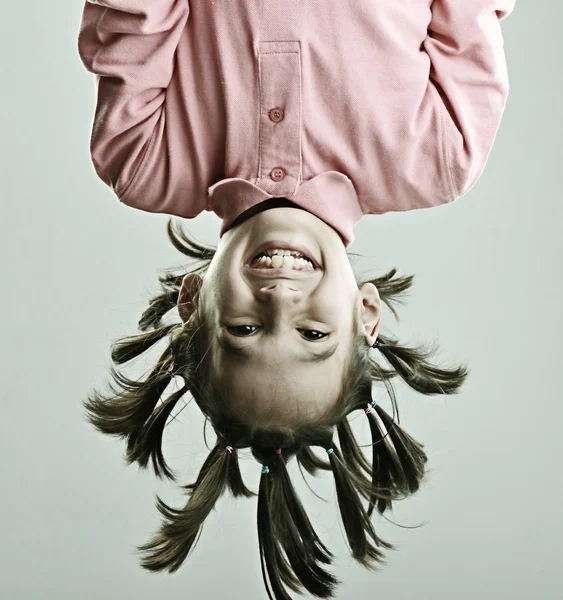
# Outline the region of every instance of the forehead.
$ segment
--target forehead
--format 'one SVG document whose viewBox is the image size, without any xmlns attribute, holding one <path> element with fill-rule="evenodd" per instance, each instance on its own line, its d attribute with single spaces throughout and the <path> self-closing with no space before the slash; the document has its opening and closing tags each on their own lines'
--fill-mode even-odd
<svg viewBox="0 0 563 600">
<path fill-rule="evenodd" d="M 337 363 L 326 362 L 310 365 L 289 362 L 282 357 L 265 358 L 261 356 L 254 360 L 235 361 L 216 357 L 210 375 L 221 391 L 227 412 L 243 422 L 257 424 L 263 427 L 280 426 L 295 427 L 329 414 L 338 402 L 340 397 L 345 373 L 345 357 L 336 357 Z"/>
<path fill-rule="evenodd" d="M 312 418 L 331 410 L 336 405 L 341 394 L 343 383 L 348 371 L 355 345 L 356 336 L 351 330 L 349 339 L 342 339 L 333 354 L 327 360 L 306 362 L 296 358 L 295 353 L 284 350 L 278 346 L 265 345 L 257 352 L 252 352 L 248 357 L 226 351 L 217 340 L 209 346 L 210 373 L 214 386 L 218 386 L 232 410 L 249 418 L 265 419 L 270 411 L 289 420 L 288 412 L 294 417 L 308 415 Z M 315 342 L 307 345 L 315 347 Z M 330 348 L 334 344 L 326 343 Z"/>
</svg>

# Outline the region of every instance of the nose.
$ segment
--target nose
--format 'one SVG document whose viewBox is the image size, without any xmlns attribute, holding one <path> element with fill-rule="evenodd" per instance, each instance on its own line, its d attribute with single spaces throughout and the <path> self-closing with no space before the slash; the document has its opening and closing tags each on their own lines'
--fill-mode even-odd
<svg viewBox="0 0 563 600">
<path fill-rule="evenodd" d="M 302 291 L 300 290 L 278 282 L 277 284 L 266 286 L 259 289 L 256 295 L 258 300 L 279 306 L 286 305 L 293 305 L 298 303 L 301 299 L 303 295 Z"/>
</svg>

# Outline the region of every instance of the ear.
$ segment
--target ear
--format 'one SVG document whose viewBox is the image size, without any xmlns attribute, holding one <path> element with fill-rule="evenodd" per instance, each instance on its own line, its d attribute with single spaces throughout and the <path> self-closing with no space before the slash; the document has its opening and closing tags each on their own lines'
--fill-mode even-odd
<svg viewBox="0 0 563 600">
<path fill-rule="evenodd" d="M 203 280 L 199 275 L 190 273 L 183 278 L 178 299 L 177 306 L 182 322 L 185 324 L 193 313 L 197 305 L 199 297 L 199 293 Z"/>
<path fill-rule="evenodd" d="M 381 300 L 377 289 L 375 285 L 371 283 L 365 283 L 360 289 L 360 297 L 362 302 L 361 317 L 364 328 L 367 343 L 372 346 L 375 342 L 379 333 L 381 322 Z"/>
</svg>

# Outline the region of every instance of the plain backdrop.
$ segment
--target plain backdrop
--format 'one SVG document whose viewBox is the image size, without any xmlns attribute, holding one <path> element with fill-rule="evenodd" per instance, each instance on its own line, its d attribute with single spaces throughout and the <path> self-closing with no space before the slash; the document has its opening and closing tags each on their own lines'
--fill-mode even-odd
<svg viewBox="0 0 563 600">
<path fill-rule="evenodd" d="M 140 568 L 134 547 L 147 541 L 161 522 L 155 507 L 155 494 L 179 508 L 185 499 L 178 488 L 123 462 L 124 442 L 97 433 L 86 421 L 81 403 L 92 390 L 108 391 L 111 342 L 137 332 L 136 324 L 150 297 L 158 292 L 157 278 L 166 268 L 183 265 L 182 257 L 168 242 L 165 229 L 169 216 L 139 212 L 121 204 L 95 174 L 87 151 L 95 101 L 94 77 L 81 66 L 76 47 L 82 2 L 5 2 L 0 20 L 1 75 L 0 116 L 1 277 L 0 446 L 0 598 L 7 600 L 267 599 L 261 578 L 256 528 L 256 500 L 222 498 L 206 522 L 199 543 L 177 574 L 152 574 Z M 354 563 L 344 541 L 331 475 L 307 481 L 326 502 L 315 497 L 294 470 L 297 487 L 322 540 L 336 553 L 335 573 L 342 579 L 338 599 L 435 600 L 555 600 L 563 598 L 563 557 L 561 395 L 562 276 L 561 103 L 563 6 L 559 1 L 519 1 L 514 13 L 502 23 L 511 84 L 507 108 L 485 172 L 475 188 L 452 204 L 427 210 L 367 217 L 356 227 L 357 240 L 350 249 L 364 257 L 354 263 L 358 273 L 380 275 L 395 266 L 401 275 L 415 274 L 414 286 L 398 324 L 385 307 L 382 327 L 405 343 L 437 341 L 442 365 L 467 364 L 472 372 L 459 395 L 424 397 L 396 380 L 402 427 L 425 445 L 429 458 L 428 481 L 415 496 L 397 504 L 389 518 L 373 517 L 377 533 L 400 548 L 387 554 L 388 567 L 375 574 Z M 165 453 L 182 484 L 192 482 L 207 453 L 201 414 L 192 401 L 166 430 Z M 203 242 L 216 243 L 220 221 L 206 213 L 185 226 Z M 241 460 L 246 482 L 257 492 L 261 466 L 244 450 Z M 360 413 L 352 425 L 363 443 L 370 443 L 366 420 Z M 389 400 L 380 393 L 380 403 L 390 410 Z M 216 439 L 207 427 L 209 449 Z M 139 372 L 151 365 L 140 361 Z"/>
</svg>

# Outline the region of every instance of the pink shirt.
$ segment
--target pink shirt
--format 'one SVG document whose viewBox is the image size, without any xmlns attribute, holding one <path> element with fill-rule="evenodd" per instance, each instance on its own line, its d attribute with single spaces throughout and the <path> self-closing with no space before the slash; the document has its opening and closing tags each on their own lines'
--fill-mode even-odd
<svg viewBox="0 0 563 600">
<path fill-rule="evenodd" d="M 508 75 L 500 21 L 514 10 L 515 0 L 207 0 L 86 0 L 77 46 L 85 68 L 97 76 L 97 101 L 90 146 L 95 171 L 125 205 L 141 210 L 191 218 L 208 209 L 223 219 L 221 236 L 240 213 L 268 198 L 283 196 L 322 219 L 338 231 L 347 247 L 353 240 L 353 226 L 363 215 L 426 208 L 452 202 L 470 190 L 482 174 L 499 127 L 508 96 Z"/>
</svg>

